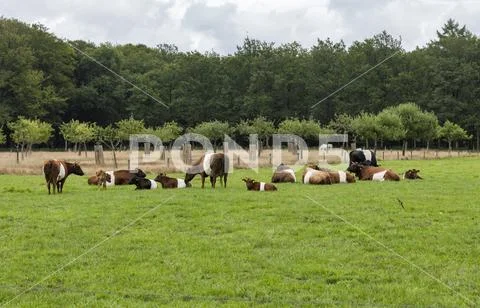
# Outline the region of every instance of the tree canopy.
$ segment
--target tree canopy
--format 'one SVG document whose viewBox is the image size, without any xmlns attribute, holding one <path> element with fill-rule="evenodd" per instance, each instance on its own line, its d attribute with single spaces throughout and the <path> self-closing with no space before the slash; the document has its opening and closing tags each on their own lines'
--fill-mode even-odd
<svg viewBox="0 0 480 308">
<path fill-rule="evenodd" d="M 40 24 L 28 24 L 18 20 L 0 17 L 0 127 L 17 120 L 21 117 L 48 122 L 55 128 L 72 120 L 120 129 L 118 138 L 125 139 L 127 133 L 145 131 L 145 127 L 159 128 L 158 135 L 174 136 L 179 132 L 169 133 L 165 123 L 176 123 L 179 127 L 190 128 L 216 120 L 236 128 L 239 134 L 245 134 L 248 130 L 257 132 L 261 138 L 286 119 L 298 119 L 314 133 L 319 129 L 314 123 L 329 124 L 338 131 L 352 133 L 352 119 L 366 114 L 378 114 L 386 108 L 396 108 L 404 130 L 385 132 L 376 139 L 435 139 L 435 125 L 450 120 L 465 128 L 468 133 L 480 137 L 480 39 L 466 27 L 453 19 L 448 20 L 429 43 L 411 51 L 404 51 L 401 40 L 384 31 L 347 46 L 343 41 L 319 40 L 310 48 L 305 48 L 296 41 L 279 45 L 247 37 L 232 55 L 220 55 L 214 52 L 182 52 L 175 45 L 163 44 L 151 47 L 140 44 L 115 45 L 108 42 L 97 44 L 80 40 L 70 41 L 61 40 Z M 393 115 L 381 114 L 379 125 L 399 123 Z M 94 62 L 92 58 L 110 69 L 110 71 Z M 380 67 L 375 65 L 388 58 Z M 56 143 L 63 141 L 55 136 Z M 407 102 L 412 104 L 396 107 Z M 418 114 L 421 118 L 409 117 Z"/>
</svg>

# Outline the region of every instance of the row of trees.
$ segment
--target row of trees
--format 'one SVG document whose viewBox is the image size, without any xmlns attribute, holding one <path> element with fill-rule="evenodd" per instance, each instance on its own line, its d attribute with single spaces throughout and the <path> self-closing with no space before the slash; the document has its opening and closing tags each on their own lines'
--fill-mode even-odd
<svg viewBox="0 0 480 308">
<path fill-rule="evenodd" d="M 392 107 L 387 107 L 378 114 L 364 113 L 354 117 L 344 114 L 339 115 L 327 125 L 323 126 L 315 120 L 304 120 L 293 118 L 285 119 L 276 126 L 274 122 L 260 116 L 252 120 L 242 121 L 233 125 L 227 122 L 215 121 L 203 122 L 193 127 L 183 129 L 177 122 L 168 122 L 161 126 L 155 127 L 146 127 L 144 121 L 131 118 L 121 120 L 112 125 L 103 127 L 93 123 L 87 123 L 76 120 L 61 124 L 59 131 L 65 142 L 65 151 L 69 148 L 69 143 L 74 145 L 74 151 L 78 150 L 80 156 L 83 147 L 86 155 L 87 143 L 91 142 L 102 143 L 114 151 L 127 143 L 131 134 L 151 134 L 158 137 L 168 146 L 184 132 L 196 133 L 207 137 L 215 146 L 219 146 L 223 140 L 225 134 L 236 137 L 240 143 L 246 140 L 250 134 L 257 134 L 262 146 L 268 146 L 271 136 L 276 133 L 285 134 L 293 134 L 301 137 L 311 144 L 318 141 L 319 134 L 341 133 L 348 134 L 356 141 L 363 141 L 368 149 L 370 146 L 369 141 L 373 141 L 373 147 L 377 149 L 378 141 L 402 142 L 404 153 L 407 148 L 408 141 L 412 141 L 414 148 L 417 141 L 425 141 L 428 149 L 430 141 L 443 139 L 447 141 L 450 151 L 454 142 L 471 138 L 466 131 L 457 124 L 447 121 L 441 127 L 435 114 L 423 111 L 416 105 L 412 103 L 407 103 Z M 22 154 L 31 151 L 32 145 L 47 142 L 52 135 L 53 129 L 50 124 L 36 120 L 21 118 L 16 121 L 10 122 L 8 126 L 12 132 L 11 137 L 17 145 Z"/>
<path fill-rule="evenodd" d="M 456 140 L 458 148 L 458 141 L 472 138 L 463 128 L 456 124 L 448 120 L 440 127 L 438 117 L 434 113 L 422 111 L 419 106 L 413 103 L 407 103 L 392 107 L 388 107 L 377 114 L 367 113 L 364 112 L 354 118 L 344 114 L 338 116 L 330 123 L 330 127 L 342 132 L 351 134 L 355 137 L 359 137 L 364 140 L 367 148 L 369 148 L 369 140 L 373 141 L 373 147 L 377 148 L 378 141 L 402 141 L 402 150 L 404 156 L 407 149 L 408 141 L 412 141 L 414 148 L 417 141 L 425 141 L 428 150 L 431 141 L 443 139 L 447 141 L 449 150 L 452 150 L 452 142 Z"/>
<path fill-rule="evenodd" d="M 414 102 L 423 109 L 435 113 L 441 123 L 450 120 L 460 125 L 477 137 L 477 149 L 480 132 L 480 76 L 480 39 L 454 20 L 449 20 L 429 43 L 412 51 L 404 51 L 401 41 L 384 32 L 346 46 L 342 41 L 320 40 L 312 47 L 306 48 L 295 42 L 282 45 L 246 38 L 232 55 L 221 55 L 211 52 L 204 53 L 179 51 L 174 45 L 159 44 L 158 46 L 97 44 L 83 41 L 65 41 L 58 38 L 40 24 L 28 25 L 20 21 L 0 17 L 0 125 L 9 136 L 7 124 L 21 117 L 45 121 L 59 127 L 61 123 L 76 119 L 83 123 L 96 123 L 106 128 L 131 115 L 143 120 L 147 127 L 157 127 L 173 121 L 184 127 L 194 127 L 198 124 L 216 119 L 221 122 L 238 123 L 261 116 L 274 123 L 277 128 L 285 118 L 310 119 L 328 124 L 338 113 L 356 117 L 362 113 L 378 114 L 384 109 L 405 102 Z M 394 56 L 347 87 L 312 108 L 318 102 L 392 54 Z M 87 54 L 123 77 L 119 78 L 82 54 Z M 130 81 L 159 100 L 154 100 L 124 80 Z M 58 134 L 56 144 L 63 142 Z"/>
</svg>

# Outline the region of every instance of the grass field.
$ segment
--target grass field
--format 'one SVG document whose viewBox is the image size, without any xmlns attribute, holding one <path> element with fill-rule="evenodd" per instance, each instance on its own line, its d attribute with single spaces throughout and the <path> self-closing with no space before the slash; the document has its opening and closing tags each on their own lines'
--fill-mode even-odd
<svg viewBox="0 0 480 308">
<path fill-rule="evenodd" d="M 17 306 L 153 306 L 164 305 L 187 306 L 213 306 L 224 304 L 231 306 L 265 305 L 270 306 L 446 306 L 451 307 L 480 305 L 480 226 L 479 222 L 480 162 L 477 158 L 420 161 L 391 161 L 384 164 L 399 172 L 412 168 L 420 169 L 424 181 L 378 182 L 359 182 L 347 185 L 313 186 L 298 184 L 282 184 L 277 192 L 248 192 L 240 178 L 247 175 L 262 180 L 269 180 L 271 169 L 262 169 L 259 175 L 250 170 L 236 170 L 230 177 L 227 189 L 201 189 L 196 178 L 191 189 L 177 190 L 133 191 L 133 186 L 116 187 L 103 191 L 86 185 L 86 177 L 71 176 L 67 181 L 63 195 L 48 196 L 42 176 L 0 175 L 0 305 Z M 400 206 L 397 198 L 403 202 L 405 209 Z"/>
</svg>

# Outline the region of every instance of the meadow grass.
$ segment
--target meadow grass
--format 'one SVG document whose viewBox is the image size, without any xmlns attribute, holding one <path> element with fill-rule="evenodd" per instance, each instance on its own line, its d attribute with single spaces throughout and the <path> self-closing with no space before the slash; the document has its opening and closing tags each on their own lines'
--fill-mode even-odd
<svg viewBox="0 0 480 308">
<path fill-rule="evenodd" d="M 249 170 L 236 170 L 230 176 L 227 188 L 201 189 L 199 179 L 195 178 L 192 189 L 175 190 L 135 191 L 133 186 L 113 187 L 104 192 L 86 184 L 86 177 L 69 176 L 62 195 L 48 196 L 42 176 L 0 175 L 0 269 L 0 305 L 21 306 L 156 306 L 160 305 L 191 306 L 249 306 L 253 305 L 278 306 L 474 306 L 480 304 L 480 232 L 479 217 L 480 161 L 477 157 L 423 161 L 391 161 L 384 164 L 400 173 L 411 168 L 420 168 L 424 181 L 360 182 L 346 185 L 316 186 L 299 184 L 279 184 L 277 192 L 248 192 L 240 178 L 247 175 L 266 182 L 271 176 L 271 169 L 261 169 L 258 175 Z"/>
</svg>

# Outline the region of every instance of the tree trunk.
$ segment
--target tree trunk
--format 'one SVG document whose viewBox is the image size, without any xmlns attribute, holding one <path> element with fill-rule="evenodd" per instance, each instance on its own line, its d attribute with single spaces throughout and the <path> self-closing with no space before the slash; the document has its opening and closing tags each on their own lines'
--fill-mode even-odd
<svg viewBox="0 0 480 308">
<path fill-rule="evenodd" d="M 403 140 L 402 151 L 402 156 L 405 156 L 405 154 L 407 150 L 408 142 L 407 140 Z"/>
<path fill-rule="evenodd" d="M 413 139 L 413 149 L 416 150 L 416 139 Z"/>
<path fill-rule="evenodd" d="M 450 140 L 448 140 L 448 146 L 449 156 L 451 156 L 451 152 L 452 148 L 451 143 L 453 142 Z"/>
<path fill-rule="evenodd" d="M 369 143 L 367 138 L 366 141 L 366 149 L 369 149 Z M 328 149 L 328 146 L 327 147 Z"/>
<path fill-rule="evenodd" d="M 85 157 L 87 157 L 87 147 L 86 142 L 82 143 L 84 144 L 84 149 Z"/>
<path fill-rule="evenodd" d="M 376 156 L 377 144 L 377 139 L 374 139 L 374 152 Z"/>
<path fill-rule="evenodd" d="M 114 162 L 115 169 L 119 168 L 118 167 L 117 161 L 116 157 L 115 146 L 112 141 L 111 143 L 110 141 L 110 144 L 112 151 Z"/>
<path fill-rule="evenodd" d="M 69 141 L 65 140 L 65 152 L 69 151 L 68 150 L 68 142 Z"/>
<path fill-rule="evenodd" d="M 428 153 L 430 145 L 430 140 L 427 140 L 426 146 L 426 150 Z"/>
</svg>

